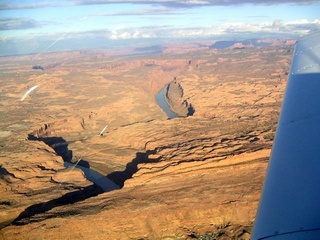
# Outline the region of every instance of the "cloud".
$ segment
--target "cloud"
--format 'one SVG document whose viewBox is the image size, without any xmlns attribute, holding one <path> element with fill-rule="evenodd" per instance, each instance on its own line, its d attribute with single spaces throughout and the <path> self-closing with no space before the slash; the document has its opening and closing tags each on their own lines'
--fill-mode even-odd
<svg viewBox="0 0 320 240">
<path fill-rule="evenodd" d="M 281 4 L 302 5 L 308 5 L 319 4 L 319 0 L 67 0 L 63 1 L 50 1 L 38 2 L 27 4 L 20 4 L 10 3 L 9 1 L 0 3 L 0 10 L 32 9 L 48 7 L 62 7 L 80 5 L 88 5 L 111 4 L 118 4 L 127 3 L 134 4 L 155 5 L 159 6 L 160 5 L 168 7 L 177 8 L 185 8 L 197 6 L 227 6 L 248 4 L 259 5 L 277 5 Z"/>
<path fill-rule="evenodd" d="M 309 21 L 304 19 L 302 20 L 287 22 L 285 25 L 285 27 L 287 31 L 298 32 L 302 35 L 305 35 L 313 32 L 320 31 L 320 20 L 318 19 L 316 19 L 312 21 Z"/>
<path fill-rule="evenodd" d="M 173 15 L 182 14 L 175 11 L 177 10 L 173 8 L 163 7 L 148 7 L 150 8 L 145 8 L 132 11 L 128 11 L 116 12 L 99 13 L 88 15 L 89 16 L 125 16 L 147 15 L 168 15 L 175 14 Z"/>
<path fill-rule="evenodd" d="M 6 2 L 2 3 L 0 3 L 0 10 L 8 10 L 25 9 L 31 9 L 47 7 L 54 6 L 59 6 L 56 3 L 52 2 L 41 2 L 29 4 L 14 4 Z"/>
<path fill-rule="evenodd" d="M 41 24 L 34 20 L 29 18 L 0 18 L 0 30 L 18 30 L 34 28 L 41 26 Z"/>
<path fill-rule="evenodd" d="M 140 28 L 136 29 L 122 28 L 117 28 L 113 30 L 112 30 L 108 38 L 112 40 L 127 39 L 125 40 L 132 39 L 140 39 L 153 38 L 157 38 L 158 36 L 156 35 L 157 31 L 153 31 L 149 28 Z"/>
<path fill-rule="evenodd" d="M 208 6 L 222 6 L 241 5 L 245 4 L 262 5 L 273 5 L 282 4 L 305 5 L 311 5 L 319 3 L 318 0 L 69 0 L 75 5 L 86 5 L 107 4 L 124 3 L 141 4 L 156 5 L 160 5 L 174 7 L 180 7 L 201 6 L 205 5 Z"/>
<path fill-rule="evenodd" d="M 272 21 L 274 22 L 267 22 L 259 24 L 239 22 L 235 23 L 226 23 L 222 24 L 219 28 L 219 32 L 226 35 L 231 33 L 235 34 L 239 34 L 244 33 L 259 36 L 266 36 L 264 35 L 273 36 L 279 36 L 284 35 L 294 37 L 296 37 L 308 34 L 312 32 L 319 31 L 320 29 L 320 21 L 317 19 L 313 21 L 309 21 L 305 19 L 292 22 L 284 22 L 277 20 Z"/>
<path fill-rule="evenodd" d="M 152 26 L 135 28 L 122 26 L 111 29 L 107 29 L 77 32 L 57 33 L 38 35 L 29 34 L 28 36 L 20 37 L 16 37 L 0 36 L 0 49 L 2 49 L 0 56 L 15 54 L 27 54 L 43 52 L 78 50 L 119 48 L 119 46 L 134 46 L 141 43 L 148 44 L 157 44 L 165 42 L 184 40 L 199 40 L 203 39 L 228 40 L 239 40 L 269 38 L 298 38 L 316 31 L 320 31 L 320 20 L 316 19 L 312 21 L 302 19 L 296 21 L 286 22 L 275 19 L 274 21 L 259 23 L 237 22 L 230 22 L 212 26 L 200 27 L 189 27 L 181 28 L 165 25 L 156 25 Z"/>
<path fill-rule="evenodd" d="M 110 33 L 107 34 L 107 38 L 114 40 L 125 39 L 127 40 L 132 39 L 161 38 L 173 39 L 194 38 L 223 38 L 227 39 L 232 38 L 253 38 L 272 37 L 276 38 L 281 37 L 285 37 L 296 38 L 316 31 L 320 31 L 320 20 L 317 19 L 312 21 L 305 20 L 301 20 L 292 22 L 282 22 L 278 20 L 274 20 L 273 22 L 255 23 L 241 22 L 232 22 L 224 23 L 220 25 L 203 27 L 192 27 L 178 28 L 167 26 L 160 26 L 142 27 L 134 29 L 122 27 L 113 29 Z"/>
</svg>

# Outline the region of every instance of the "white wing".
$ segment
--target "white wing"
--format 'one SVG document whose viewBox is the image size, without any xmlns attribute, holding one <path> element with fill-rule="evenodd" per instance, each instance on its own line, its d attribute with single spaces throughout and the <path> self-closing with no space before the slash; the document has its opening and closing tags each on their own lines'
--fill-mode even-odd
<svg viewBox="0 0 320 240">
<path fill-rule="evenodd" d="M 307 37 L 297 42 L 295 49 L 289 78 L 283 103 L 275 139 L 261 198 L 254 226 L 252 240 L 261 239 L 306 239 L 311 240 L 316 239 L 320 239 L 320 191 L 319 187 L 320 181 L 320 64 L 320 32 Z"/>
</svg>

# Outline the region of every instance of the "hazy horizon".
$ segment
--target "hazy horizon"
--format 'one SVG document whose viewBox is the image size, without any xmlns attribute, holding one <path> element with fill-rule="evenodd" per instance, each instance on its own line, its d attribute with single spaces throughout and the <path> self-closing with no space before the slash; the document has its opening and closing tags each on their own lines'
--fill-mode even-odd
<svg viewBox="0 0 320 240">
<path fill-rule="evenodd" d="M 0 1 L 0 47 L 1 51 L 0 56 L 13 55 L 20 55 L 64 51 L 99 49 L 108 49 L 126 47 L 139 47 L 157 45 L 171 42 L 186 41 L 217 40 L 237 40 L 271 38 L 279 38 L 296 39 L 320 30 L 320 19 L 318 15 L 320 11 L 320 2 L 312 0 L 266 0 L 262 1 L 252 0 L 182 0 L 178 1 L 164 0 L 139 1 L 135 0 L 68 0 L 56 2 L 52 1 L 14 1 Z"/>
</svg>

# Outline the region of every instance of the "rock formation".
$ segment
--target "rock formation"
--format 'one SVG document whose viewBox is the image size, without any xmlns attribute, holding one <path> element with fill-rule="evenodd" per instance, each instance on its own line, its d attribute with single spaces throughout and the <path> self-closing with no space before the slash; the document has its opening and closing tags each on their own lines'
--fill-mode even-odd
<svg viewBox="0 0 320 240">
<path fill-rule="evenodd" d="M 232 49 L 220 50 L 212 49 L 184 51 L 183 55 L 170 53 L 150 56 L 111 58 L 96 58 L 96 53 L 72 54 L 73 60 L 44 71 L 30 71 L 29 57 L 21 56 L 0 59 L 3 71 L 0 123 L 0 239 L 193 239 L 207 236 L 249 239 L 268 162 L 291 59 L 292 46 L 271 47 L 262 48 Z M 154 100 L 159 90 L 170 83 L 168 100 L 184 105 L 180 110 L 186 112 L 186 106 L 195 106 L 194 114 L 188 117 L 169 119 Z M 118 184 L 121 189 L 105 192 L 99 187 L 86 179 L 82 171 L 72 167 L 64 168 L 65 161 L 76 163 L 96 171 Z M 23 102 L 19 101 L 27 86 L 40 85 L 34 94 Z M 55 62 L 56 58 L 47 57 L 46 63 Z M 103 137 L 98 135 L 107 124 Z M 171 81 L 175 77 L 179 80 L 175 83 Z"/>
<path fill-rule="evenodd" d="M 168 84 L 164 92 L 166 102 L 167 102 L 170 107 L 171 111 L 175 113 L 179 116 L 182 117 L 191 116 L 194 114 L 195 110 L 192 105 L 187 100 L 183 98 L 184 96 L 183 89 L 180 83 L 175 78 L 172 82 Z"/>
</svg>

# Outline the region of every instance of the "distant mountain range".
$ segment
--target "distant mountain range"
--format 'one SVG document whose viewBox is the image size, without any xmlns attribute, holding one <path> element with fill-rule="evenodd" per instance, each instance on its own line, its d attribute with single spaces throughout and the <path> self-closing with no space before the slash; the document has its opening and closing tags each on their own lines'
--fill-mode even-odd
<svg viewBox="0 0 320 240">
<path fill-rule="evenodd" d="M 209 47 L 212 49 L 217 49 L 234 48 L 238 48 L 257 47 L 271 46 L 284 45 L 290 45 L 295 43 L 295 40 L 281 39 L 251 39 L 253 40 L 233 41 L 219 41 L 215 42 L 212 46 Z"/>
<path fill-rule="evenodd" d="M 287 45 L 291 45 L 295 44 L 296 40 L 292 39 L 250 39 L 248 40 L 242 40 L 238 41 L 232 40 L 222 40 L 220 41 L 214 40 L 187 42 L 181 42 L 161 44 L 142 47 L 136 48 L 133 51 L 137 54 L 148 54 L 171 53 L 181 53 L 200 50 L 201 49 L 238 49 L 258 47 L 276 46 Z"/>
<path fill-rule="evenodd" d="M 41 55 L 49 53 L 76 52 L 90 51 L 95 52 L 103 52 L 110 56 L 146 55 L 152 54 L 171 53 L 175 54 L 207 49 L 239 49 L 257 47 L 288 45 L 294 44 L 297 41 L 293 39 L 260 39 L 238 40 L 240 41 L 232 40 L 196 40 L 169 42 L 164 42 L 160 40 L 141 41 L 139 42 L 132 41 L 124 42 L 119 46 L 114 42 L 96 39 L 97 43 L 92 48 L 93 44 L 89 40 L 85 43 L 80 41 L 59 42 L 45 52 L 42 51 L 52 44 L 51 42 L 39 42 L 35 45 L 39 47 L 34 49 L 30 53 L 25 46 L 33 44 L 25 42 L 22 46 L 15 42 L 12 46 L 10 44 L 0 53 L 0 57 L 8 56 L 29 55 L 37 55 L 41 52 Z M 103 42 L 103 44 L 98 44 L 98 42 Z"/>
</svg>

